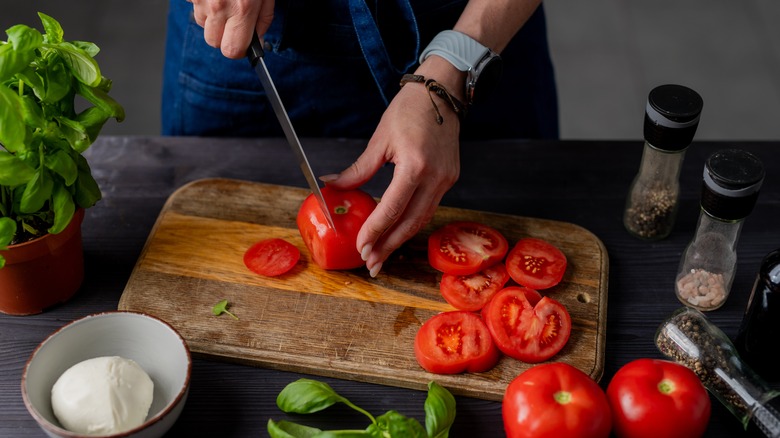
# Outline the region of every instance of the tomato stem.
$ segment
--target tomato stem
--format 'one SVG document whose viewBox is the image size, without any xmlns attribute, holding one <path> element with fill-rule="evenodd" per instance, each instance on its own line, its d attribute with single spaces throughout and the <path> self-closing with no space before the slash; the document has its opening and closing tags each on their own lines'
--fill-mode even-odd
<svg viewBox="0 0 780 438">
<path fill-rule="evenodd" d="M 572 401 L 572 397 L 570 392 L 566 391 L 557 391 L 553 396 L 554 400 L 558 403 L 562 405 L 568 404 Z"/>
<path fill-rule="evenodd" d="M 667 395 L 672 393 L 675 389 L 675 385 L 674 382 L 668 379 L 663 379 L 658 383 L 657 387 L 659 391 L 663 394 Z"/>
<path fill-rule="evenodd" d="M 335 207 L 334 208 L 334 212 L 337 214 L 344 214 L 348 213 L 348 208 L 345 206 L 340 205 Z"/>
</svg>

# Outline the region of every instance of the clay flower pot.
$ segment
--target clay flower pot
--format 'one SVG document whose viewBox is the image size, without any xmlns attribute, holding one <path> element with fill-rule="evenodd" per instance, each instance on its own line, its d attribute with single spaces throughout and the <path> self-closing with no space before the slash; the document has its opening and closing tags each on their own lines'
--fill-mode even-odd
<svg viewBox="0 0 780 438">
<path fill-rule="evenodd" d="M 7 250 L 1 252 L 7 263 L 0 271 L 0 312 L 12 315 L 29 315 L 43 312 L 47 308 L 66 301 L 73 296 L 80 287 L 84 277 L 84 263 L 82 247 L 81 225 L 84 215 L 84 209 L 78 209 L 70 223 L 60 234 L 49 234 L 28 242 L 9 246 Z"/>
</svg>

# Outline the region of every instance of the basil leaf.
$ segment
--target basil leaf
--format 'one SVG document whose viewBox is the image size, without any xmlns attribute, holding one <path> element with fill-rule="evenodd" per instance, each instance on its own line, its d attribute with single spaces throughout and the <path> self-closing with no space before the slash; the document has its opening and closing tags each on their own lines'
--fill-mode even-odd
<svg viewBox="0 0 780 438">
<path fill-rule="evenodd" d="M 407 437 L 412 438 L 427 438 L 428 434 L 421 424 L 416 419 L 406 417 L 396 411 L 392 410 L 376 418 L 376 422 L 368 427 L 367 431 L 371 433 L 375 436 L 383 437 L 385 436 L 401 438 Z"/>
<path fill-rule="evenodd" d="M 23 149 L 27 133 L 27 128 L 24 122 L 22 104 L 19 98 L 12 90 L 0 85 L 0 141 L 9 151 L 14 152 Z M 1 49 L 6 46 L 0 46 Z"/>
<path fill-rule="evenodd" d="M 40 47 L 43 42 L 43 36 L 39 31 L 22 24 L 17 24 L 5 31 L 8 36 L 8 41 L 13 47 L 14 51 L 19 53 L 26 52 L 31 52 Z"/>
<path fill-rule="evenodd" d="M 91 173 L 91 171 L 86 159 L 81 155 L 75 155 L 75 159 L 78 169 L 78 176 L 75 184 L 76 190 L 74 198 L 78 206 L 84 208 L 88 208 L 94 205 L 102 198 L 102 194 L 98 185 Z"/>
<path fill-rule="evenodd" d="M 65 186 L 58 182 L 54 186 L 52 197 L 52 209 L 54 213 L 54 223 L 47 231 L 52 234 L 57 234 L 64 230 L 70 223 L 75 212 L 75 205 L 73 201 L 72 196 Z"/>
<path fill-rule="evenodd" d="M 57 149 L 52 153 L 44 156 L 44 165 L 49 169 L 63 178 L 66 186 L 72 186 L 78 175 L 78 169 L 76 164 L 68 153 L 61 149 Z"/>
<path fill-rule="evenodd" d="M 100 84 L 102 78 L 98 64 L 88 53 L 70 42 L 63 41 L 53 45 L 47 46 L 56 51 L 60 56 L 65 64 L 78 81 L 89 86 L 93 87 Z"/>
<path fill-rule="evenodd" d="M 287 385 L 280 393 L 277 398 L 277 405 L 282 411 L 290 413 L 291 412 L 303 414 L 317 412 L 331 406 L 336 403 L 345 401 L 345 399 L 339 395 L 326 383 L 308 379 L 300 379 Z"/>
<path fill-rule="evenodd" d="M 41 209 L 45 203 L 51 197 L 53 188 L 53 180 L 46 169 L 39 169 L 27 184 L 20 200 L 20 211 L 23 213 L 34 213 Z"/>
<path fill-rule="evenodd" d="M 2 44 L 0 41 L 0 82 L 3 82 L 13 77 L 17 73 L 23 70 L 34 58 L 34 51 L 24 52 L 19 52 L 15 50 L 11 44 Z"/>
<path fill-rule="evenodd" d="M 366 431 L 358 430 L 334 430 L 332 431 L 324 431 L 314 436 L 314 438 L 367 438 L 380 437 L 370 433 Z"/>
<path fill-rule="evenodd" d="M 15 156 L 5 151 L 0 151 L 0 185 L 11 187 L 27 183 L 29 181 L 36 175 L 36 171 L 22 160 Z"/>
<path fill-rule="evenodd" d="M 63 41 L 64 32 L 60 24 L 57 20 L 50 16 L 40 12 L 37 13 L 41 21 L 43 27 L 46 34 L 46 41 L 50 44 L 57 44 Z"/>
<path fill-rule="evenodd" d="M 428 395 L 426 399 L 424 407 L 426 415 L 425 421 L 427 433 L 430 438 L 447 438 L 450 429 L 455 419 L 456 413 L 456 403 L 452 394 L 443 387 L 432 381 L 428 385 Z"/>
<path fill-rule="evenodd" d="M 309 438 L 317 436 L 322 430 L 307 426 L 306 426 L 283 420 L 275 423 L 272 419 L 268 421 L 267 430 L 271 438 Z"/>
<path fill-rule="evenodd" d="M 0 249 L 4 249 L 13 239 L 15 235 L 17 227 L 16 222 L 12 219 L 8 217 L 0 217 Z"/>
<path fill-rule="evenodd" d="M 71 41 L 72 44 L 81 49 L 89 55 L 94 58 L 100 51 L 100 49 L 95 43 L 83 41 Z"/>
</svg>

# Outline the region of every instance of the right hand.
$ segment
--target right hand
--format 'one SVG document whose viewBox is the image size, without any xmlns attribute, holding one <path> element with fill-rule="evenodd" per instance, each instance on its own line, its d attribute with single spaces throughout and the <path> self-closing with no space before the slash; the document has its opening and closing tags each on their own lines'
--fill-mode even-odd
<svg viewBox="0 0 780 438">
<path fill-rule="evenodd" d="M 239 59 L 245 56 L 252 37 L 252 32 L 256 32 L 259 37 L 263 36 L 271 24 L 274 14 L 274 0 L 188 0 L 194 5 L 194 18 L 197 24 L 204 28 L 204 38 L 207 44 L 215 48 L 219 48 L 225 57 L 233 59 Z"/>
</svg>

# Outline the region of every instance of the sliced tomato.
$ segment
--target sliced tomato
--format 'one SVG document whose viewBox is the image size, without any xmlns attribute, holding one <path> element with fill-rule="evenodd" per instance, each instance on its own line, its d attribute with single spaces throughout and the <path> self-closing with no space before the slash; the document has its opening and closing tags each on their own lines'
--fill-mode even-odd
<svg viewBox="0 0 780 438">
<path fill-rule="evenodd" d="M 527 363 L 536 363 L 547 360 L 559 352 L 569 339 L 571 330 L 571 318 L 565 307 L 558 301 L 548 297 L 542 297 L 537 291 L 524 287 L 510 286 L 499 291 L 483 309 L 482 316 L 498 348 L 507 355 Z"/>
<path fill-rule="evenodd" d="M 525 238 L 518 241 L 507 256 L 506 267 L 512 279 L 523 286 L 537 290 L 547 289 L 560 283 L 567 267 L 567 260 L 565 255 L 555 246 L 543 240 L 535 238 Z"/>
<path fill-rule="evenodd" d="M 488 226 L 475 222 L 461 221 L 450 223 L 434 231 L 428 239 L 428 256 L 430 265 L 443 273 L 455 275 L 468 275 L 476 273 L 503 260 L 509 248 L 506 238 L 498 231 Z"/>
<path fill-rule="evenodd" d="M 416 358 L 421 367 L 427 371 L 440 374 L 457 374 L 465 371 L 472 372 L 484 372 L 494 367 L 501 355 L 498 351 L 485 324 L 477 314 L 464 311 L 452 311 L 438 314 L 432 317 L 422 325 L 415 337 L 414 349 Z"/>
<path fill-rule="evenodd" d="M 440 291 L 445 300 L 457 309 L 469 311 L 480 311 L 490 299 L 506 284 L 510 277 L 503 263 L 498 263 L 475 274 L 463 276 L 448 274 L 443 274 L 440 285 Z"/>
<path fill-rule="evenodd" d="M 246 251 L 243 258 L 244 264 L 252 271 L 258 274 L 266 276 L 277 276 L 285 273 L 292 269 L 297 263 L 300 257 L 300 252 L 296 246 L 280 238 L 272 238 L 257 242 Z"/>
</svg>

